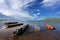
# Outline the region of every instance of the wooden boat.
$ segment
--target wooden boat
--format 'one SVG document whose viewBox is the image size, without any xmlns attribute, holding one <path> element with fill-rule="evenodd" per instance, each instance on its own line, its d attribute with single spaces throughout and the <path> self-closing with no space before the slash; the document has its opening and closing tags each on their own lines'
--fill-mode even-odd
<svg viewBox="0 0 60 40">
<path fill-rule="evenodd" d="M 23 23 L 20 23 L 16 24 L 10 24 L 6 25 L 6 28 L 9 28 L 19 26 L 23 25 Z"/>
<path fill-rule="evenodd" d="M 49 30 L 54 30 L 55 28 L 53 25 L 49 24 L 45 24 L 45 27 Z"/>
<path fill-rule="evenodd" d="M 19 22 L 6 22 L 5 25 L 12 24 L 17 24 Z"/>
<path fill-rule="evenodd" d="M 29 24 L 28 24 L 23 27 L 19 29 L 14 29 L 13 34 L 20 36 L 21 35 L 25 32 L 26 32 L 29 27 Z"/>
</svg>

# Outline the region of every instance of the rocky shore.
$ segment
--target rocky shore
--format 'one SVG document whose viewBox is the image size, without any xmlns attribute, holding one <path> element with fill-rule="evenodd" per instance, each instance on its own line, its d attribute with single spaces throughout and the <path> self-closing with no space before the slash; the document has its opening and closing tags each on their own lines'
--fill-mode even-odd
<svg viewBox="0 0 60 40">
<path fill-rule="evenodd" d="M 23 35 L 17 36 L 19 35 L 14 35 L 13 32 L 14 29 L 18 29 L 19 27 L 23 27 L 21 26 L 17 27 L 19 26 L 11 28 L 5 29 L 0 29 L 0 40 L 60 40 L 60 31 L 54 30 L 50 30 L 44 29 L 38 32 L 36 32 L 24 33 Z M 26 25 L 26 24 L 25 23 L 25 25 Z M 24 25 L 23 24 L 23 26 L 24 26 Z"/>
</svg>

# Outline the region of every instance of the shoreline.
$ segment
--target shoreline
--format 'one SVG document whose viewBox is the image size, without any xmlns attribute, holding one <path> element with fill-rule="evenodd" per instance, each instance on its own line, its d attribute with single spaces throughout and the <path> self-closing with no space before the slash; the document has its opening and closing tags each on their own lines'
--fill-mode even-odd
<svg viewBox="0 0 60 40">
<path fill-rule="evenodd" d="M 37 32 L 26 34 L 24 34 L 20 36 L 15 36 L 12 34 L 12 30 L 11 29 L 7 29 L 6 31 L 6 29 L 1 31 L 1 28 L 0 30 L 0 40 L 60 40 L 60 31 L 52 30 L 50 31 L 48 30 Z"/>
</svg>

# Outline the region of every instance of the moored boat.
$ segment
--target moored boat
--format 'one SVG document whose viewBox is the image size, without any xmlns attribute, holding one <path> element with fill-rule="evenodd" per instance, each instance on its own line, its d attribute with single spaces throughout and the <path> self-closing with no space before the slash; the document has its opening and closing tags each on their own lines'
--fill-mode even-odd
<svg viewBox="0 0 60 40">
<path fill-rule="evenodd" d="M 10 28 L 14 27 L 23 25 L 23 23 L 20 23 L 16 24 L 10 24 L 6 25 L 6 28 Z"/>
<path fill-rule="evenodd" d="M 53 25 L 49 24 L 45 24 L 45 27 L 49 30 L 54 30 L 55 28 Z"/>
<path fill-rule="evenodd" d="M 13 34 L 20 36 L 21 35 L 25 32 L 26 32 L 29 27 L 29 24 L 28 24 L 23 27 L 19 29 L 14 29 Z"/>
<path fill-rule="evenodd" d="M 12 24 L 17 24 L 19 22 L 6 22 L 5 25 Z"/>
</svg>

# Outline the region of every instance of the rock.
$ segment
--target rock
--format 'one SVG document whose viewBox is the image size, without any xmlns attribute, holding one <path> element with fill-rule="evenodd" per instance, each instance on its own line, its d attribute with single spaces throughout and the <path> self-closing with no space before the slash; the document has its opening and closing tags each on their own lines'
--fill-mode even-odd
<svg viewBox="0 0 60 40">
<path fill-rule="evenodd" d="M 40 27 L 36 26 L 35 25 L 34 30 L 35 32 L 39 32 L 40 31 Z"/>
</svg>

